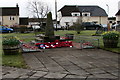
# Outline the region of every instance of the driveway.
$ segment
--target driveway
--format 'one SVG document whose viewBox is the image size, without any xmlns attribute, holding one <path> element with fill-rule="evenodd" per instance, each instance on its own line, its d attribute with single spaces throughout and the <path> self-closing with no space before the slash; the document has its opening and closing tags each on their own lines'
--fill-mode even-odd
<svg viewBox="0 0 120 80">
<path fill-rule="evenodd" d="M 85 49 L 81 50 L 74 48 L 58 48 L 54 49 L 45 49 L 44 52 L 25 53 L 24 52 L 23 56 L 25 60 L 25 61 L 29 67 L 29 69 L 14 69 L 10 72 L 8 67 L 7 71 L 8 70 L 6 73 L 5 70 L 6 70 L 3 66 L 3 78 L 9 78 L 10 74 L 12 79 L 12 75 L 13 74 L 14 74 L 14 78 L 18 79 L 21 78 L 28 79 L 28 80 L 32 78 L 32 79 L 36 79 L 43 80 L 49 78 L 53 78 L 65 80 L 68 79 L 73 79 L 77 80 L 78 79 L 87 80 L 91 79 L 91 80 L 100 78 L 99 79 L 103 80 L 103 77 L 105 80 L 107 79 L 118 80 L 115 78 L 118 78 L 118 56 L 119 54 L 114 53 L 106 51 L 99 49 Z M 7 74 L 7 73 L 9 70 L 9 74 Z M 10 73 L 12 72 L 12 74 Z"/>
</svg>

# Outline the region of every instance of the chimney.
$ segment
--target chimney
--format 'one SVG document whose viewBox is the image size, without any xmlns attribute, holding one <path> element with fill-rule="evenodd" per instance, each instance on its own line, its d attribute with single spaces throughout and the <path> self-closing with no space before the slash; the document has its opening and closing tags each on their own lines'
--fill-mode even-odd
<svg viewBox="0 0 120 80">
<path fill-rule="evenodd" d="M 19 7 L 18 4 L 19 3 L 16 3 L 16 7 Z"/>
</svg>

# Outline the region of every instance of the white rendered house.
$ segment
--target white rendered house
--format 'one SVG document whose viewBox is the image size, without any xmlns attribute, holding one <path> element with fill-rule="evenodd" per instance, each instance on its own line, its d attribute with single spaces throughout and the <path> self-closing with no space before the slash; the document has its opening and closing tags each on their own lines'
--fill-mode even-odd
<svg viewBox="0 0 120 80">
<path fill-rule="evenodd" d="M 102 7 L 96 6 L 85 6 L 71 5 L 66 5 L 59 10 L 57 15 L 58 15 L 57 21 L 58 20 L 60 25 L 63 26 L 71 26 L 75 23 L 78 18 L 82 18 L 82 22 L 94 22 L 98 24 L 107 24 L 108 18 L 108 16 L 104 9 L 100 8 Z"/>
</svg>

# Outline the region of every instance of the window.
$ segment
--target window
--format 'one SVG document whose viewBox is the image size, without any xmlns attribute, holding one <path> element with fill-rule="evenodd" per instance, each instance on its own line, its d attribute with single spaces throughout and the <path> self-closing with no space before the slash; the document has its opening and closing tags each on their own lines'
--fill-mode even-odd
<svg viewBox="0 0 120 80">
<path fill-rule="evenodd" d="M 12 15 L 11 17 L 10 15 L 9 20 L 15 20 L 15 19 Z"/>
<path fill-rule="evenodd" d="M 120 21 L 117 21 L 117 24 L 120 24 Z"/>
<path fill-rule="evenodd" d="M 68 23 L 70 22 L 65 22 L 66 25 L 70 25 Z"/>
<path fill-rule="evenodd" d="M 112 23 L 112 21 L 109 21 L 109 23 Z"/>
<path fill-rule="evenodd" d="M 86 16 L 84 17 L 90 16 L 90 13 L 89 12 L 86 12 L 82 13 L 82 16 Z"/>
<path fill-rule="evenodd" d="M 72 16 L 80 16 L 80 13 L 72 13 Z"/>
<path fill-rule="evenodd" d="M 78 14 L 74 14 L 74 16 L 78 16 Z"/>
<path fill-rule="evenodd" d="M 88 16 L 88 14 L 84 14 L 84 16 Z"/>
<path fill-rule="evenodd" d="M 95 22 L 95 24 L 99 22 L 97 21 L 93 21 L 94 24 Z"/>
</svg>

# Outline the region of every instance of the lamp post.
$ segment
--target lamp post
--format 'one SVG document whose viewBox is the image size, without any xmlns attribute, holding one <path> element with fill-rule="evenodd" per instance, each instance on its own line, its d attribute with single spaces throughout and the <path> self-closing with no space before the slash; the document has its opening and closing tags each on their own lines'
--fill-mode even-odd
<svg viewBox="0 0 120 80">
<path fill-rule="evenodd" d="M 57 0 L 55 0 L 55 12 L 56 24 L 56 32 L 57 30 Z"/>
<path fill-rule="evenodd" d="M 109 6 L 110 5 L 106 4 L 107 8 L 107 13 L 109 18 Z M 108 31 L 110 31 L 110 25 L 108 21 L 107 23 Z"/>
<path fill-rule="evenodd" d="M 109 17 L 109 6 L 110 5 L 106 4 L 107 8 L 107 13 Z"/>
</svg>

